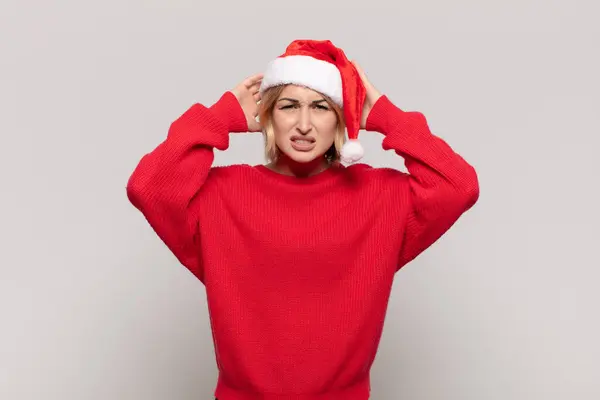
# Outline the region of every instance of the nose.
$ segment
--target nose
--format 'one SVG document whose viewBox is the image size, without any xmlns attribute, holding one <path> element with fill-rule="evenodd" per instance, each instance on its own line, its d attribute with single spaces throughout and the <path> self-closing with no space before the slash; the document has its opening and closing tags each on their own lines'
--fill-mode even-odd
<svg viewBox="0 0 600 400">
<path fill-rule="evenodd" d="M 307 107 L 303 107 L 300 112 L 299 115 L 297 125 L 297 130 L 302 134 L 306 134 L 310 132 L 312 128 L 311 115 L 310 111 Z"/>
</svg>

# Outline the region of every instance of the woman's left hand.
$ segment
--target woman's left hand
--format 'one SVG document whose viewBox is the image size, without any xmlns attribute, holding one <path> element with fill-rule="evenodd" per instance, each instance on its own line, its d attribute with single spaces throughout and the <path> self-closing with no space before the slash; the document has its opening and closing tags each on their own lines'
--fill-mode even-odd
<svg viewBox="0 0 600 400">
<path fill-rule="evenodd" d="M 377 101 L 382 95 L 382 93 L 378 91 L 368 79 L 366 75 L 360 66 L 354 61 L 351 62 L 356 68 L 366 89 L 366 96 L 362 113 L 360 127 L 362 129 L 366 129 L 366 125 L 367 119 L 371 110 Z"/>
</svg>

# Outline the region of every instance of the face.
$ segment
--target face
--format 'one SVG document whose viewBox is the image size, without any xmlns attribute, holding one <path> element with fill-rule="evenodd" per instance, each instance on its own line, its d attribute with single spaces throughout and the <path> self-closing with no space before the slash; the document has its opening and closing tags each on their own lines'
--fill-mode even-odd
<svg viewBox="0 0 600 400">
<path fill-rule="evenodd" d="M 335 110 L 330 106 L 322 95 L 310 89 L 294 85 L 288 85 L 283 90 L 274 106 L 272 120 L 276 144 L 281 152 L 291 160 L 300 163 L 308 163 L 322 157 L 333 144 L 337 131 L 337 116 Z"/>
</svg>

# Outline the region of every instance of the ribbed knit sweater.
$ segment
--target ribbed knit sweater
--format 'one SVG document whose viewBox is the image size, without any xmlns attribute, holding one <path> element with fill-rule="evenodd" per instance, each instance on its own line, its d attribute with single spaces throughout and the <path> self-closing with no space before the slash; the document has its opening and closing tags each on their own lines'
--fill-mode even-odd
<svg viewBox="0 0 600 400">
<path fill-rule="evenodd" d="M 205 285 L 219 376 L 214 395 L 221 400 L 347 400 L 368 400 L 370 391 L 370 369 L 377 353 L 394 274 L 440 238 L 479 198 L 477 172 L 442 139 L 432 134 L 422 113 L 401 110 L 383 95 L 369 113 L 366 129 L 384 134 L 383 147 L 402 156 L 408 172 L 365 165 L 335 166 L 313 176 L 300 178 L 279 174 L 262 165 L 213 166 L 214 149 L 227 150 L 231 133 L 248 131 L 245 116 L 233 93 L 227 91 L 211 108 L 196 103 L 171 124 L 166 139 L 142 158 L 128 182 L 127 195 L 175 257 Z"/>
</svg>

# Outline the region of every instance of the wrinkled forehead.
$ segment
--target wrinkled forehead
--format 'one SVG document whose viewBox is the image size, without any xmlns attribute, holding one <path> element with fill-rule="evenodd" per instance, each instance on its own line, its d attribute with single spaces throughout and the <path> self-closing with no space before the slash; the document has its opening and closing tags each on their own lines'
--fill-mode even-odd
<svg viewBox="0 0 600 400">
<path fill-rule="evenodd" d="M 327 100 L 326 96 L 319 92 L 311 88 L 305 86 L 293 84 L 287 84 L 282 90 L 277 99 L 287 99 L 292 101 L 307 102 L 322 101 Z"/>
</svg>

